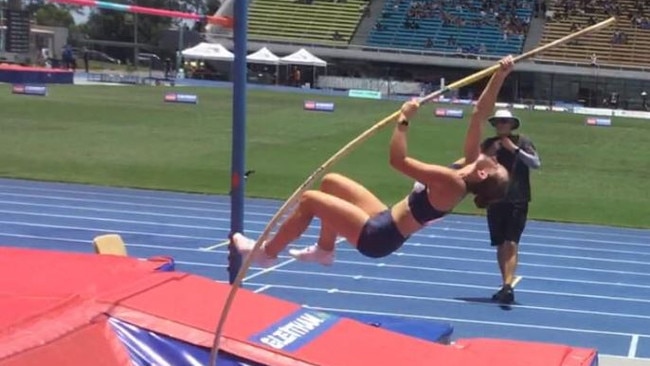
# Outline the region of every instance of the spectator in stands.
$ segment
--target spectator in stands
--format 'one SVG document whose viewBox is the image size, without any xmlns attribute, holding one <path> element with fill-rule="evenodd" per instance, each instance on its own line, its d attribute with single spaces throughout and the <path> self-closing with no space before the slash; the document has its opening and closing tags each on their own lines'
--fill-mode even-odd
<svg viewBox="0 0 650 366">
<path fill-rule="evenodd" d="M 640 14 L 631 14 L 629 15 L 630 21 L 634 27 L 636 27 L 644 29 L 648 29 L 650 28 L 650 24 L 649 23 L 648 18 Z"/>
<path fill-rule="evenodd" d="M 640 28 L 646 30 L 650 29 L 650 22 L 647 17 L 643 17 L 638 23 Z"/>
<path fill-rule="evenodd" d="M 416 21 L 411 18 L 407 18 L 404 23 L 404 28 L 411 29 L 419 29 L 419 25 Z"/>
<path fill-rule="evenodd" d="M 368 3 L 364 4 L 361 4 L 359 8 L 360 13 L 362 13 L 362 17 L 370 17 L 371 15 L 371 11 Z"/>
<path fill-rule="evenodd" d="M 618 29 L 616 29 L 613 34 L 612 37 L 611 42 L 614 44 L 625 44 L 627 41 L 627 37 L 625 33 Z"/>
<path fill-rule="evenodd" d="M 593 16 L 589 16 L 588 23 L 587 25 L 590 26 L 595 25 L 597 23 Z"/>
<path fill-rule="evenodd" d="M 555 11 L 551 10 L 547 10 L 545 13 L 545 15 L 546 21 L 551 22 L 555 20 Z"/>
<path fill-rule="evenodd" d="M 443 27 L 455 27 L 462 28 L 469 25 L 478 28 L 488 25 L 500 27 L 506 41 L 511 37 L 524 38 L 530 23 L 530 17 L 522 18 L 518 15 L 518 9 L 531 9 L 533 0 L 484 0 L 477 2 L 470 0 L 421 0 L 417 1 L 409 1 L 406 17 L 402 25 L 404 29 L 419 29 L 421 20 L 431 18 L 438 18 L 442 23 Z M 395 12 L 399 11 L 402 0 L 389 0 Z M 451 37 L 447 39 L 447 46 L 454 48 L 459 45 Z M 464 18 L 467 13 L 481 14 L 477 17 Z"/>
<path fill-rule="evenodd" d="M 502 201 L 488 205 L 487 216 L 491 245 L 497 247 L 497 259 L 502 277 L 502 285 L 499 291 L 494 294 L 492 299 L 501 303 L 510 304 L 514 302 L 514 291 L 513 286 L 518 259 L 518 245 L 526 224 L 528 211 L 528 205 L 531 199 L 530 176 L 530 169 L 537 169 L 542 165 L 533 142 L 526 136 L 513 134 L 513 131 L 520 127 L 520 120 L 508 110 L 499 110 L 488 120 L 496 128 L 496 135 L 483 141 L 482 150 L 484 154 L 495 157 L 499 163 L 508 169 L 511 179 L 507 195 Z"/>
<path fill-rule="evenodd" d="M 583 28 L 582 27 L 579 23 L 575 22 L 573 22 L 570 29 L 570 32 L 574 32 L 578 31 Z M 578 39 L 571 40 L 573 41 L 568 42 L 568 45 L 578 45 L 579 43 Z"/>
</svg>

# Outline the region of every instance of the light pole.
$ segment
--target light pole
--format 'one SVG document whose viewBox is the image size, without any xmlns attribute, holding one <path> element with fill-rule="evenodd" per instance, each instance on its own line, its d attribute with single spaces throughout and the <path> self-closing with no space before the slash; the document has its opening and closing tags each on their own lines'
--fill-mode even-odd
<svg viewBox="0 0 650 366">
<path fill-rule="evenodd" d="M 138 58 L 139 54 L 138 43 L 138 14 L 134 13 L 134 61 L 134 65 L 136 72 L 138 69 Z M 133 5 L 137 5 L 135 1 L 133 1 Z"/>
<path fill-rule="evenodd" d="M 5 27 L 1 27 L 3 28 L 0 28 L 0 55 L 4 57 L 5 47 Z M 0 2 L 0 25 L 4 25 L 4 8 L 6 3 L 4 1 Z"/>
</svg>

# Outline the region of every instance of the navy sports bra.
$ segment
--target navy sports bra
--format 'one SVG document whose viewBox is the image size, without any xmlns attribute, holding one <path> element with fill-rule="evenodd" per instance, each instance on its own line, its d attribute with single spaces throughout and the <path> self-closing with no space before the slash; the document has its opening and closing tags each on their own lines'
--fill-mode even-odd
<svg viewBox="0 0 650 366">
<path fill-rule="evenodd" d="M 424 189 L 415 189 L 408 195 L 408 206 L 415 220 L 420 224 L 425 225 L 448 214 L 435 208 L 431 204 L 428 197 L 428 187 L 425 186 Z"/>
<path fill-rule="evenodd" d="M 425 225 L 437 219 L 444 217 L 448 212 L 441 211 L 432 206 L 428 197 L 428 187 L 420 183 L 421 187 L 417 187 L 417 182 L 416 185 L 408 197 L 408 206 L 415 220 L 420 224 Z M 463 166 L 456 164 L 451 164 L 450 168 L 457 170 Z"/>
</svg>

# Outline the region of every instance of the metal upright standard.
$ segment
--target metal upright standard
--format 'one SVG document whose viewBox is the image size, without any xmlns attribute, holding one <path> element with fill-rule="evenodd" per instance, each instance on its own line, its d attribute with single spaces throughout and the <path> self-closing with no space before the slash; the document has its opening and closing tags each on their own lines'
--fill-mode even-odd
<svg viewBox="0 0 650 366">
<path fill-rule="evenodd" d="M 247 44 L 247 16 L 248 0 L 239 0 L 235 2 L 234 15 L 234 40 L 233 89 L 232 153 L 231 164 L 231 235 L 236 232 L 242 232 L 244 220 L 245 174 L 246 140 L 246 94 L 247 74 L 246 70 Z M 229 246 L 229 261 L 228 265 L 229 283 L 233 283 L 241 267 L 242 261 L 241 255 L 236 250 L 232 242 Z"/>
</svg>

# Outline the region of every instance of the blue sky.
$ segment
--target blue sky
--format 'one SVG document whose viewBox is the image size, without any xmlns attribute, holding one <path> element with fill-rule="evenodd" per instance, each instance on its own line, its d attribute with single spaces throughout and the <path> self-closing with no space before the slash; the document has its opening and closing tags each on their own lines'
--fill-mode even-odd
<svg viewBox="0 0 650 366">
<path fill-rule="evenodd" d="M 79 14 L 75 12 L 73 12 L 73 17 L 76 25 L 77 24 L 82 24 L 86 22 L 90 13 L 90 9 L 88 8 L 82 8 L 83 14 Z"/>
</svg>

